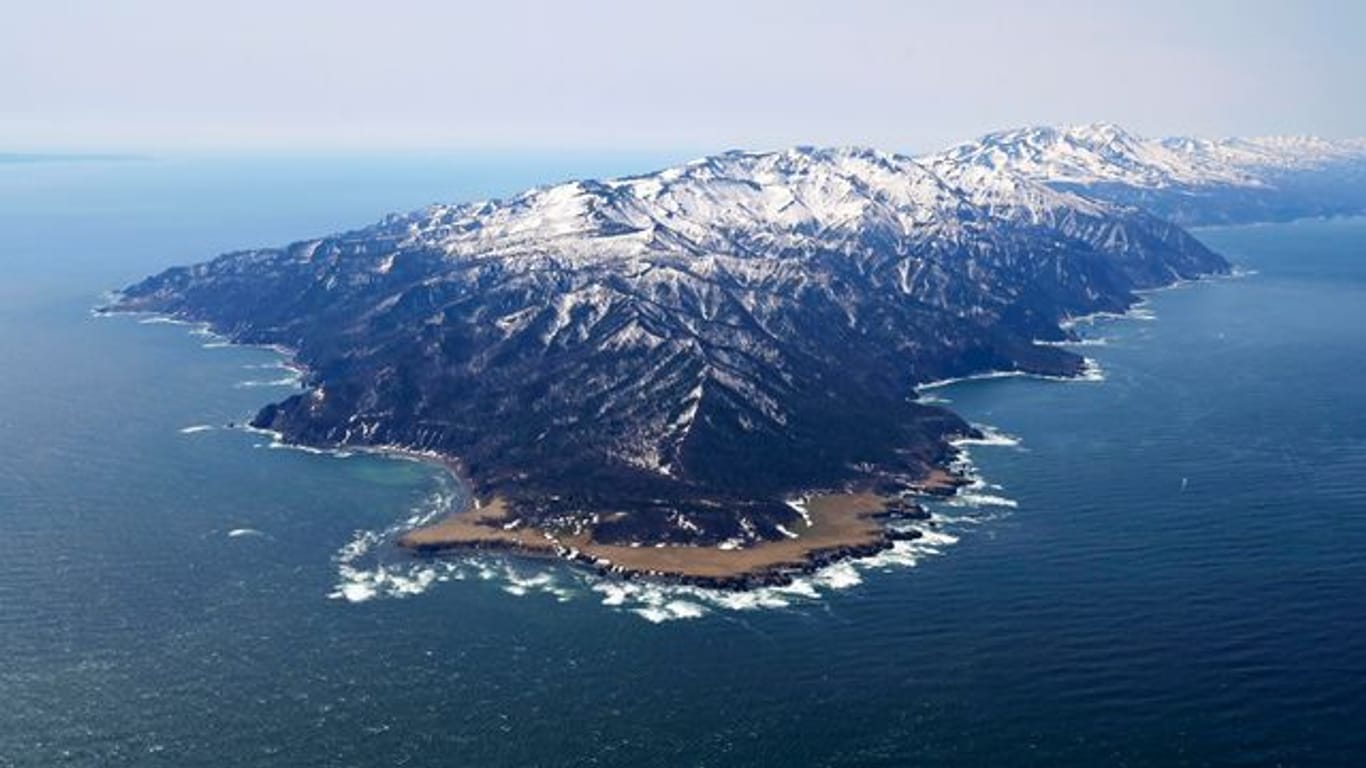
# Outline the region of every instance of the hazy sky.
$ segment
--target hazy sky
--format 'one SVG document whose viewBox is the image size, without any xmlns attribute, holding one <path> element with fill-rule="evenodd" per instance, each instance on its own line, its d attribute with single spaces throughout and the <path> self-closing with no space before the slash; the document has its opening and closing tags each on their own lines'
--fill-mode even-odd
<svg viewBox="0 0 1366 768">
<path fill-rule="evenodd" d="M 1115 121 L 1144 134 L 1316 133 L 1329 136 L 1366 135 L 1366 0 L 1311 2 L 915 2 L 687 0 L 618 2 L 414 1 L 327 2 L 150 0 L 83 2 L 10 0 L 0 18 L 0 150 L 226 148 L 390 149 L 469 148 L 693 149 L 863 143 L 890 149 L 927 150 L 998 128 L 1037 123 Z"/>
</svg>

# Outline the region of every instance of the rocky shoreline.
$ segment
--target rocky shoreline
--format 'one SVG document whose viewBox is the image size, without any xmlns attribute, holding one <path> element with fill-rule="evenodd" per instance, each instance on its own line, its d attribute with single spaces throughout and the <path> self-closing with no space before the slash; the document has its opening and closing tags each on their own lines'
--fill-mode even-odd
<svg viewBox="0 0 1366 768">
<path fill-rule="evenodd" d="M 580 533 L 572 542 L 564 542 L 547 532 L 526 527 L 514 532 L 500 526 L 487 526 L 486 532 L 452 537 L 441 535 L 442 526 L 478 512 L 478 505 L 448 515 L 443 521 L 407 532 L 395 544 L 421 558 L 471 552 L 496 552 L 531 558 L 564 560 L 603 576 L 628 580 L 645 579 L 660 583 L 736 591 L 791 584 L 795 578 L 843 561 L 871 557 L 894 547 L 897 542 L 917 539 L 923 535 L 917 530 L 891 528 L 888 522 L 929 520 L 929 510 L 909 497 L 948 498 L 969 481 L 956 471 L 956 457 L 951 453 L 942 466 L 932 466 L 924 476 L 895 495 L 850 491 L 831 492 L 814 498 L 877 499 L 877 509 L 855 509 L 853 517 L 877 522 L 873 532 L 803 552 L 800 557 L 752 567 L 741 566 L 724 573 L 695 573 L 683 568 L 628 566 L 595 553 L 600 547 Z M 312 451 L 350 451 L 422 462 L 440 467 L 457 483 L 474 492 L 468 470 L 458 458 L 435 451 L 395 445 L 313 444 L 289 439 L 284 433 L 258 426 L 259 416 L 245 423 L 227 422 L 225 428 L 265 432 L 280 442 Z M 281 356 L 281 364 L 305 381 L 312 371 L 299 360 L 294 350 L 278 345 L 261 345 L 239 340 L 214 328 L 211 322 L 152 312 L 117 311 L 105 306 L 93 310 L 96 315 L 122 314 L 156 318 L 197 328 L 235 346 L 265 347 Z M 704 545 L 629 545 L 629 549 L 649 553 L 665 547 L 671 555 L 712 554 L 718 551 L 745 554 L 782 542 L 760 540 L 747 549 L 720 550 Z M 437 531 L 435 535 L 424 539 L 423 531 Z"/>
<path fill-rule="evenodd" d="M 563 560 L 604 577 L 733 591 L 790 585 L 795 579 L 841 562 L 871 557 L 893 548 L 897 542 L 922 538 L 920 530 L 891 527 L 890 523 L 928 520 L 931 514 L 917 499 L 950 498 L 971 481 L 961 473 L 953 437 L 945 436 L 946 453 L 942 461 L 931 466 L 915 482 L 884 481 L 878 489 L 843 489 L 810 496 L 815 499 L 862 499 L 863 505 L 847 514 L 854 519 L 870 521 L 870 526 L 825 545 L 811 547 L 795 557 L 779 557 L 773 562 L 744 557 L 787 542 L 761 539 L 744 548 L 722 549 L 704 544 L 598 544 L 582 532 L 563 538 L 535 527 L 505 529 L 506 521 L 480 527 L 485 529 L 473 534 L 469 524 L 456 536 L 442 536 L 443 526 L 478 512 L 478 505 L 450 514 L 442 521 L 406 532 L 394 543 L 418 557 L 437 557 L 468 552 L 497 552 L 526 558 Z M 473 494 L 475 486 L 462 460 L 436 451 L 397 445 L 317 444 L 293 439 L 281 432 L 257 426 L 259 415 L 245 424 L 229 423 L 228 427 L 263 431 L 282 442 L 317 451 L 352 451 L 435 464 Z M 290 348 L 244 342 L 214 328 L 212 323 L 174 316 L 142 312 L 111 312 L 105 307 L 96 313 L 153 316 L 199 327 L 233 345 L 267 347 L 281 356 L 283 365 L 306 381 L 312 372 Z M 719 552 L 737 553 L 742 563 L 713 572 L 697 572 L 686 563 L 693 558 L 707 559 Z M 603 551 L 628 551 L 633 564 L 617 562 Z M 651 563 L 662 550 L 670 563 Z M 980 437 L 975 428 L 960 437 Z M 490 501 L 506 503 L 496 495 Z M 916 389 L 938 386 L 935 382 Z"/>
<path fill-rule="evenodd" d="M 466 552 L 496 552 L 532 558 L 564 560 L 604 577 L 736 591 L 791 584 L 798 577 L 843 561 L 872 557 L 895 546 L 896 542 L 916 540 L 924 535 L 917 529 L 893 527 L 896 522 L 928 522 L 931 513 L 917 498 L 947 498 L 969 481 L 949 467 L 932 469 L 915 488 L 893 496 L 851 491 L 812 495 L 806 503 L 821 512 L 808 512 L 808 520 L 819 514 L 866 523 L 830 541 L 801 550 L 797 556 L 788 555 L 801 533 L 781 541 L 761 541 L 744 548 L 726 549 L 695 545 L 601 545 L 582 533 L 564 535 L 519 525 L 521 521 L 510 517 L 506 501 L 497 496 L 485 504 L 476 503 L 437 522 L 405 533 L 395 543 L 418 557 L 435 557 Z M 468 488 L 458 461 L 420 452 L 385 450 L 388 454 L 437 463 Z M 827 521 L 819 517 L 807 526 L 815 527 Z M 630 557 L 625 563 L 613 553 Z M 787 551 L 772 551 L 787 545 Z"/>
</svg>

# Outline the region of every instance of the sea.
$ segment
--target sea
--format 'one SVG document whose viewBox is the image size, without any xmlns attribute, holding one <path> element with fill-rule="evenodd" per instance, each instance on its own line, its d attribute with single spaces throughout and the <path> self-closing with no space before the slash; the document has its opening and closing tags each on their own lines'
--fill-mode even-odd
<svg viewBox="0 0 1366 768">
<path fill-rule="evenodd" d="M 738 594 L 606 582 L 566 566 L 494 556 L 415 559 L 393 548 L 394 533 L 464 503 L 466 491 L 434 465 L 379 455 L 301 451 L 229 425 L 300 386 L 275 351 L 231 346 L 201 329 L 140 316 L 94 317 L 103 294 L 168 266 L 364 225 L 391 211 L 499 195 L 561 179 L 649 170 L 686 157 L 546 154 L 521 155 L 71 157 L 0 165 L 0 767 L 17 766 L 1215 766 L 1352 766 L 1366 761 L 1366 218 L 1197 230 L 1196 235 L 1238 265 L 1237 275 L 1151 292 L 1131 314 L 1078 323 L 1095 375 L 1070 383 L 1008 376 L 959 382 L 924 392 L 983 427 L 988 438 L 963 447 L 975 486 L 936 510 L 921 540 L 872 560 L 832 567 L 785 588 Z"/>
</svg>

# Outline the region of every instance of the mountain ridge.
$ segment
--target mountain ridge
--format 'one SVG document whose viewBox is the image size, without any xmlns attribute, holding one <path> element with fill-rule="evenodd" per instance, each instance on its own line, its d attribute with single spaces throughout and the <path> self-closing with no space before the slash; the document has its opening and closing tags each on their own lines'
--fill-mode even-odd
<svg viewBox="0 0 1366 768">
<path fill-rule="evenodd" d="M 1181 224 L 1193 225 L 1250 222 L 1357 213 L 1366 209 L 1366 139 L 1327 140 L 1311 136 L 1284 136 L 1208 139 L 1190 137 L 1142 138 L 1108 122 L 1075 126 L 1040 126 L 994 132 L 926 156 L 927 162 L 979 168 L 1024 177 L 1058 189 L 1076 191 L 1093 198 L 1137 206 Z"/>
<path fill-rule="evenodd" d="M 974 431 L 948 410 L 915 401 L 914 384 L 996 370 L 1074 377 L 1085 369 L 1084 359 L 1052 343 L 1068 338 L 1060 323 L 1079 314 L 1125 311 L 1139 290 L 1226 271 L 1229 264 L 1179 227 L 1135 207 L 943 157 L 916 158 L 861 148 L 803 148 L 771 152 L 728 152 L 653 173 L 549 185 L 501 200 L 432 206 L 338 235 L 230 254 L 190 267 L 173 268 L 126 289 L 111 309 L 155 312 L 207 323 L 233 341 L 288 345 L 309 372 L 306 391 L 263 408 L 253 422 L 294 442 L 326 446 L 398 446 L 456 457 L 479 497 L 501 499 L 512 527 L 587 536 L 595 544 L 752 547 L 786 538 L 802 520 L 789 501 L 819 493 L 876 493 L 890 500 L 925 487 L 954 457 L 953 441 Z"/>
</svg>

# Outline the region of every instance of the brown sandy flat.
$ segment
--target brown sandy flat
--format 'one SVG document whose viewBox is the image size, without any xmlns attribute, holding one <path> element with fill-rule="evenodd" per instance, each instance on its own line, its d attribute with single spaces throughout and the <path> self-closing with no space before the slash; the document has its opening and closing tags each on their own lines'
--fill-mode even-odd
<svg viewBox="0 0 1366 768">
<path fill-rule="evenodd" d="M 799 522 L 790 527 L 797 538 L 769 541 L 739 549 L 693 546 L 624 546 L 593 542 L 586 533 L 547 539 L 543 531 L 525 526 L 507 530 L 507 508 L 502 499 L 494 497 L 486 505 L 455 514 L 436 524 L 412 531 L 399 540 L 401 546 L 424 550 L 502 547 L 534 554 L 554 554 L 556 542 L 564 548 L 577 549 L 582 555 L 629 571 L 677 577 L 725 579 L 808 565 L 812 554 L 874 546 L 883 540 L 883 526 L 872 516 L 885 509 L 888 499 L 867 492 L 814 496 L 806 505 L 812 525 Z"/>
<path fill-rule="evenodd" d="M 429 550 L 465 547 L 474 548 L 513 548 L 529 552 L 554 554 L 555 547 L 540 530 L 526 527 L 504 528 L 508 522 L 506 504 L 502 498 L 494 497 L 486 504 L 451 515 L 433 524 L 413 530 L 400 537 L 398 545 L 412 549 Z"/>
<path fill-rule="evenodd" d="M 592 543 L 583 535 L 566 539 L 564 543 L 592 557 L 604 559 L 629 571 L 660 573 L 664 575 L 709 578 L 729 578 L 806 565 L 814 553 L 875 545 L 883 539 L 883 526 L 872 515 L 885 509 L 887 499 L 867 493 L 816 496 L 809 500 L 806 506 L 811 520 L 810 527 L 800 522 L 789 527 L 798 537 L 763 542 L 743 548 L 731 549 L 692 546 L 636 547 Z"/>
</svg>

